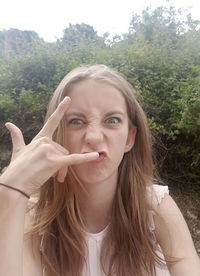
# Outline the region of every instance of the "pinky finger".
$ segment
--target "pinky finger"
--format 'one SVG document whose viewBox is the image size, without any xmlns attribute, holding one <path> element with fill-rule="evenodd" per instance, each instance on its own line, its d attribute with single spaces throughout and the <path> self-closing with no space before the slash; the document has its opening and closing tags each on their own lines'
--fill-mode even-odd
<svg viewBox="0 0 200 276">
<path fill-rule="evenodd" d="M 60 171 L 57 172 L 57 177 L 56 175 L 57 180 L 61 183 L 64 182 L 66 175 L 67 175 L 68 167 L 66 167 L 68 166 L 64 167 L 58 170 Z"/>
</svg>

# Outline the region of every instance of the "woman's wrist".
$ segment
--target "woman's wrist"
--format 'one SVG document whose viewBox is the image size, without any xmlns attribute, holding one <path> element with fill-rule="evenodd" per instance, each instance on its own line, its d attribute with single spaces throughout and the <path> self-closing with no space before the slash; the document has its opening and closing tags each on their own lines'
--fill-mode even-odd
<svg viewBox="0 0 200 276">
<path fill-rule="evenodd" d="M 21 194 L 27 198 L 30 199 L 30 196 L 26 193 L 24 191 L 12 186 L 8 185 L 4 183 L 0 183 L 0 186 L 3 186 L 4 188 L 12 190 Z"/>
<path fill-rule="evenodd" d="M 9 212 L 9 210 L 12 210 L 13 213 L 13 208 L 20 208 L 20 209 L 25 211 L 27 209 L 28 199 L 28 198 L 24 196 L 20 193 L 16 191 L 10 189 L 6 189 L 6 188 L 0 185 L 0 210 L 4 212 L 4 211 Z"/>
<path fill-rule="evenodd" d="M 27 201 L 30 197 L 30 195 L 25 190 L 20 180 L 20 182 L 19 182 L 17 177 L 13 178 L 15 177 L 7 176 L 5 171 L 0 177 L 0 190 L 3 191 L 4 194 L 11 194 L 11 196 L 18 197 L 23 197 L 27 199 Z M 15 193 L 17 195 L 12 195 Z"/>
</svg>

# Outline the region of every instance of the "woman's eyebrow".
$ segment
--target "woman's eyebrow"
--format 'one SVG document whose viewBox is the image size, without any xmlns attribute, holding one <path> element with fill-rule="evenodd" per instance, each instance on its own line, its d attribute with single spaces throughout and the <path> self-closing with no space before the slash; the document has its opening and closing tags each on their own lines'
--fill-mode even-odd
<svg viewBox="0 0 200 276">
<path fill-rule="evenodd" d="M 125 112 L 124 112 L 120 110 L 112 110 L 108 112 L 106 112 L 103 114 L 102 115 L 106 117 L 116 115 L 121 115 L 123 117 L 125 116 Z M 86 115 L 83 113 L 74 111 L 74 112 L 72 111 L 70 112 L 66 112 L 65 116 L 68 117 L 73 117 L 73 116 L 81 118 L 86 118 Z"/>
<path fill-rule="evenodd" d="M 69 117 L 73 116 L 80 117 L 84 117 L 86 116 L 82 113 L 78 112 L 67 112 L 66 111 L 65 116 Z"/>
<path fill-rule="evenodd" d="M 113 110 L 108 112 L 104 115 L 108 116 L 115 115 L 115 114 L 118 115 L 125 116 L 125 112 L 118 110 Z"/>
</svg>

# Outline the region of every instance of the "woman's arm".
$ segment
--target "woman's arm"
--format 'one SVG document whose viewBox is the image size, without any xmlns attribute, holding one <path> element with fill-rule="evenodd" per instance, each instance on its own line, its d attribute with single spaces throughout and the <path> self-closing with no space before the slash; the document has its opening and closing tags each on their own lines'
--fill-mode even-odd
<svg viewBox="0 0 200 276">
<path fill-rule="evenodd" d="M 41 255 L 40 249 L 41 237 L 40 235 L 33 237 L 29 235 L 25 235 L 24 237 L 23 254 L 23 275 L 26 276 L 43 276 L 43 271 Z M 25 232 L 31 228 L 31 227 L 33 216 L 30 216 L 30 213 L 27 213 L 25 217 Z"/>
<path fill-rule="evenodd" d="M 28 199 L 19 193 L 9 190 L 0 187 L 0 275 L 7 276 L 15 275 L 20 276 L 22 275 L 22 256 L 24 225 L 25 212 L 27 204 Z M 0 180 L 1 183 L 1 177 Z"/>
<path fill-rule="evenodd" d="M 10 123 L 6 125 L 11 134 L 13 146 L 13 152 L 11 161 L 7 169 L 0 177 L 0 183 L 19 189 L 30 196 L 35 190 L 40 188 L 51 176 L 56 175 L 60 182 L 64 181 L 67 171 L 68 166 L 88 162 L 94 160 L 98 157 L 98 153 L 78 154 L 69 154 L 67 150 L 52 140 L 52 135 L 58 126 L 60 121 L 68 108 L 70 102 L 69 98 L 65 98 L 59 105 L 55 111 L 48 120 L 42 129 L 29 145 L 25 145 L 21 131 L 14 125 Z M 23 242 L 24 234 L 24 228 L 25 214 L 27 206 L 28 198 L 19 192 L 4 186 L 0 185 L 0 275 L 7 276 L 30 276 L 27 263 L 29 263 L 32 255 L 29 254 L 32 248 Z M 27 253 L 30 258 L 23 261 L 23 251 L 28 249 Z M 23 273 L 23 264 L 25 272 Z"/>
<path fill-rule="evenodd" d="M 14 191 L 4 190 L 0 188 L 0 234 L 0 275 L 7 276 L 16 276 L 20 275 L 29 276 L 42 276 L 42 267 L 40 254 L 39 247 L 40 244 L 39 237 L 32 242 L 31 238 L 27 236 L 24 237 L 24 224 L 27 229 L 30 225 L 29 214 L 25 215 L 25 211 L 27 207 L 27 199 L 22 195 Z"/>
<path fill-rule="evenodd" d="M 176 262 L 173 264 L 168 264 L 168 266 L 171 276 L 200 276 L 200 261 L 195 249 L 189 230 L 185 221 L 179 209 L 173 199 L 167 194 L 158 206 L 157 211 L 158 215 L 155 215 L 155 232 L 157 240 L 160 245 L 163 252 L 165 256 L 180 258 L 180 261 Z"/>
</svg>

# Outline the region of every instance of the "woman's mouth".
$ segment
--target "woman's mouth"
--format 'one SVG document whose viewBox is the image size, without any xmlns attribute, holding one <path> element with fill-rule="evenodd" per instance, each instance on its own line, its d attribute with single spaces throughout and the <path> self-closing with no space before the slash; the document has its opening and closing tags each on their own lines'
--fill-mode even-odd
<svg viewBox="0 0 200 276">
<path fill-rule="evenodd" d="M 98 155 L 97 159 L 91 161 L 88 163 L 98 163 L 102 161 L 106 158 L 107 155 L 106 152 L 102 151 L 97 153 L 99 153 L 99 157 Z"/>
</svg>

